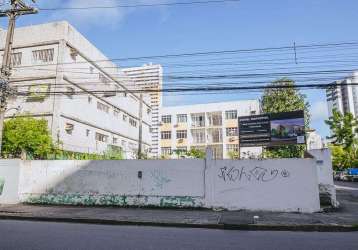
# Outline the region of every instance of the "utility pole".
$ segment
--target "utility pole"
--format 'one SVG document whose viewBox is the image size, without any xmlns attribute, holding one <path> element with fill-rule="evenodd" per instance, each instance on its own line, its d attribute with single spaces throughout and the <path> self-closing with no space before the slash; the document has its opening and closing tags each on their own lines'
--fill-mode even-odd
<svg viewBox="0 0 358 250">
<path fill-rule="evenodd" d="M 38 12 L 36 8 L 29 7 L 21 0 L 10 0 L 11 9 L 0 11 L 0 17 L 9 17 L 7 34 L 6 38 L 3 58 L 1 70 L 0 83 L 0 156 L 1 158 L 2 144 L 3 130 L 5 114 L 7 103 L 7 98 L 12 92 L 9 86 L 9 81 L 11 74 L 11 61 L 14 32 L 16 20 L 18 16 L 30 14 L 35 14 Z"/>
<path fill-rule="evenodd" d="M 140 96 L 139 111 L 139 132 L 138 149 L 138 157 L 136 158 L 141 159 L 142 157 L 142 131 L 143 109 L 143 95 L 141 92 Z"/>
</svg>

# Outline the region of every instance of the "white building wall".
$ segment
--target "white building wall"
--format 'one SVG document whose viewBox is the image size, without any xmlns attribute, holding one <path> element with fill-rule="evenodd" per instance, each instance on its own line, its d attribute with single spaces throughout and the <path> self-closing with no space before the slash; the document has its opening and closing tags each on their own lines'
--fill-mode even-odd
<svg viewBox="0 0 358 250">
<path fill-rule="evenodd" d="M 28 112 L 31 116 L 44 117 L 49 121 L 49 128 L 55 141 L 60 141 L 64 149 L 79 152 L 91 152 L 102 153 L 109 145 L 114 144 L 112 139 L 115 135 L 118 140 L 115 146 L 123 147 L 124 151 L 128 151 L 127 155 L 133 157 L 138 146 L 139 124 L 139 109 L 140 101 L 139 96 L 126 88 L 127 81 L 131 81 L 122 71 L 70 25 L 66 22 L 58 22 L 19 28 L 15 29 L 14 44 L 14 53 L 22 52 L 21 65 L 16 65 L 13 70 L 12 80 L 12 86 L 22 92 L 44 91 L 37 85 L 42 84 L 49 86 L 48 91 L 59 93 L 72 91 L 83 92 L 79 95 L 49 94 L 41 101 L 29 102 L 28 98 L 20 97 L 9 102 L 9 111 L 6 115 L 10 117 Z M 147 151 L 151 143 L 150 132 L 150 116 L 151 108 L 149 104 L 144 101 L 143 110 L 143 147 Z M 34 50 L 42 50 L 45 49 L 55 49 L 52 62 L 34 62 L 32 54 Z M 104 143 L 95 140 L 95 132 L 105 131 L 109 136 L 106 145 L 97 146 Z M 63 126 L 67 123 L 71 123 L 76 131 L 69 136 Z M 109 107 L 107 112 L 97 109 L 97 101 Z M 0 45 L 4 43 L 6 32 L 0 30 Z M 104 91 L 117 91 L 116 95 L 111 97 L 105 96 Z M 91 139 L 87 139 L 86 130 L 91 130 Z M 136 126 L 130 125 L 129 120 L 135 120 Z M 108 80 L 104 81 L 100 80 L 99 74 Z M 115 116 L 114 109 L 118 112 Z M 32 85 L 37 86 L 34 90 Z"/>
<path fill-rule="evenodd" d="M 258 100 L 242 100 L 240 101 L 223 102 L 200 104 L 167 107 L 163 107 L 160 113 L 161 117 L 167 115 L 171 115 L 172 120 L 171 124 L 161 124 L 160 131 L 172 131 L 171 139 L 169 144 L 161 140 L 161 147 L 171 147 L 174 151 L 177 147 L 176 130 L 187 130 L 187 143 L 184 145 L 187 146 L 188 150 L 192 147 L 201 147 L 205 148 L 207 145 L 222 147 L 223 152 L 220 158 L 229 158 L 227 147 L 228 144 L 234 144 L 238 145 L 238 136 L 226 136 L 226 128 L 231 128 L 235 127 L 238 128 L 238 119 L 226 120 L 225 117 L 225 111 L 236 110 L 238 117 L 251 115 L 260 113 L 260 105 Z M 205 127 L 195 129 L 205 129 L 206 133 L 206 142 L 202 144 L 194 144 L 191 131 L 194 129 L 192 124 L 191 114 L 204 113 L 205 115 Z M 257 156 L 262 153 L 262 147 L 251 147 L 249 148 L 241 148 L 240 153 L 241 157 Z M 222 142 L 218 143 L 209 143 L 207 132 L 211 129 L 217 129 L 221 130 L 222 138 Z M 208 114 L 216 112 L 221 113 L 222 121 L 222 126 L 209 126 Z M 177 114 L 186 114 L 188 118 L 186 127 L 177 127 Z M 235 141 L 230 141 L 231 138 Z"/>
</svg>

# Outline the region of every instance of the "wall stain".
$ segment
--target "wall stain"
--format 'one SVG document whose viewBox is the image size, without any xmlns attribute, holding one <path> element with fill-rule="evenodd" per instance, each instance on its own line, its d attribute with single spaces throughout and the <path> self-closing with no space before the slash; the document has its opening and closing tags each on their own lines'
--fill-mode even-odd
<svg viewBox="0 0 358 250">
<path fill-rule="evenodd" d="M 2 177 L 0 177 L 0 195 L 2 195 L 3 190 L 5 183 L 5 179 Z"/>
</svg>

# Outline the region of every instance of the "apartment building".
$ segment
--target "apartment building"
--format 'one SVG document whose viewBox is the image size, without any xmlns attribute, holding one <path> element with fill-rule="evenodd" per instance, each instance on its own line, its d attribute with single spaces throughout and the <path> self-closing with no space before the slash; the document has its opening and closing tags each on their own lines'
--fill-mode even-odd
<svg viewBox="0 0 358 250">
<path fill-rule="evenodd" d="M 230 152 L 240 153 L 241 157 L 261 154 L 261 147 L 243 148 L 239 149 L 238 130 L 238 117 L 252 115 L 260 113 L 260 106 L 258 100 L 243 100 L 239 101 L 189 105 L 169 107 L 163 107 L 161 111 L 161 115 L 160 134 L 161 138 L 160 143 L 160 152 L 162 156 L 172 156 L 174 152 L 183 151 L 187 151 L 193 149 L 205 150 L 206 147 L 211 147 L 214 153 L 214 157 L 218 159 L 226 158 L 230 158 Z"/>
<path fill-rule="evenodd" d="M 15 29 L 12 59 L 13 73 L 11 79 L 11 86 L 19 93 L 27 93 L 27 96 L 17 96 L 9 100 L 8 110 L 5 115 L 6 117 L 19 116 L 31 116 L 46 119 L 54 141 L 65 150 L 77 152 L 102 153 L 110 148 L 123 149 L 127 158 L 134 158 L 138 149 L 139 127 L 139 114 L 140 100 L 139 96 L 126 87 L 132 80 L 117 65 L 113 63 L 67 22 L 55 22 L 23 27 Z M 144 100 L 142 113 L 143 127 L 143 149 L 148 152 L 151 143 L 150 138 L 151 106 Z M 0 30 L 0 47 L 3 53 L 6 31 Z"/>
<path fill-rule="evenodd" d="M 158 90 L 162 88 L 163 75 L 163 71 L 161 65 L 147 64 L 140 67 L 124 68 L 123 70 L 133 81 L 133 85 L 128 86 L 128 88 L 138 90 L 136 89 L 147 90 Z M 162 93 L 153 91 L 145 94 L 146 99 L 150 106 L 152 111 L 151 114 L 151 129 L 150 127 L 151 135 L 151 140 L 150 155 L 153 157 L 158 157 L 159 155 L 158 149 L 159 145 L 159 111 L 162 106 Z"/>
<path fill-rule="evenodd" d="M 333 82 L 338 85 L 337 86 L 330 88 L 326 90 L 327 104 L 328 106 L 329 116 L 332 116 L 333 109 L 339 110 L 342 114 L 349 113 L 353 113 L 354 117 L 358 117 L 358 86 L 353 84 L 358 84 L 358 70 L 350 76 L 342 80 Z"/>
</svg>

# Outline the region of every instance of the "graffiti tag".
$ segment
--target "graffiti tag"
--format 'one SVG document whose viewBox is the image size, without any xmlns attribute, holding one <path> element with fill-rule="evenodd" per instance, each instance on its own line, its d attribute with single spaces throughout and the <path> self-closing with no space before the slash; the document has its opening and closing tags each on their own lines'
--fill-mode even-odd
<svg viewBox="0 0 358 250">
<path fill-rule="evenodd" d="M 155 170 L 151 171 L 151 177 L 152 177 L 154 182 L 154 186 L 158 189 L 163 189 L 164 185 L 170 182 L 171 180 L 165 176 L 163 174 L 160 170 Z"/>
<path fill-rule="evenodd" d="M 253 181 L 255 180 L 259 182 L 269 182 L 277 178 L 281 175 L 284 178 L 288 178 L 290 175 L 289 171 L 285 169 L 281 170 L 281 171 L 277 169 L 267 169 L 263 167 L 260 167 L 248 168 L 244 166 L 240 168 L 232 167 L 225 167 L 227 166 L 220 168 L 220 172 L 218 176 L 218 177 L 222 179 L 226 182 L 247 181 Z"/>
</svg>

